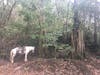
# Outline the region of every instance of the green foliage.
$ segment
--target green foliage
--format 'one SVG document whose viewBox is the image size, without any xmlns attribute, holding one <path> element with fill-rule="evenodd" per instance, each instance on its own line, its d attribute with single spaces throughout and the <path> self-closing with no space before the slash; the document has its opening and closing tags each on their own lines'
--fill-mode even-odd
<svg viewBox="0 0 100 75">
<path fill-rule="evenodd" d="M 14 12 L 18 14 L 19 15 L 16 15 L 15 19 L 11 19 L 13 20 L 8 22 L 10 23 L 5 27 L 5 32 L 4 30 L 3 34 L 4 32 L 7 37 L 9 35 L 11 37 L 13 35 L 19 34 L 17 35 L 20 36 L 20 37 L 17 42 L 17 44 L 22 45 L 30 45 L 30 44 L 32 45 L 34 41 L 32 40 L 37 40 L 37 42 L 42 43 L 40 44 L 44 47 L 52 46 L 56 46 L 57 45 L 57 41 L 59 36 L 62 36 L 63 31 L 64 33 L 63 26 L 64 24 L 63 19 L 67 17 L 67 11 L 69 10 L 66 10 L 67 6 L 66 5 L 62 0 L 60 5 L 60 7 L 55 5 L 52 0 L 41 0 L 43 1 L 37 0 L 18 0 L 18 7 L 17 4 Z M 71 22 L 71 15 L 72 13 L 70 11 L 71 11 L 69 7 L 70 13 L 69 16 Z M 71 25 L 69 24 L 69 26 L 67 27 L 71 28 L 72 26 L 72 24 L 70 21 L 69 23 L 71 23 Z M 64 48 L 62 47 L 63 49 L 68 50 L 67 48 L 69 47 Z M 43 32 L 45 29 L 45 34 L 43 34 Z M 68 31 L 70 31 L 69 29 Z M 40 49 L 42 49 L 41 47 Z"/>
<path fill-rule="evenodd" d="M 56 45 L 56 47 L 58 50 L 62 50 L 63 52 L 63 50 L 68 53 L 71 52 L 75 51 L 74 50 L 69 44 L 58 44 L 60 45 Z"/>
<path fill-rule="evenodd" d="M 58 0 L 60 1 L 54 0 L 56 1 L 52 0 L 17 0 L 17 4 L 13 11 L 11 15 L 11 18 L 3 28 L 0 28 L 0 36 L 3 37 L 8 38 L 6 37 L 12 38 L 14 38 L 10 40 L 16 40 L 17 44 L 22 45 L 34 45 L 35 43 L 33 42 L 38 42 L 38 44 L 39 44 L 39 42 L 42 47 L 46 47 L 53 46 L 57 48 L 55 49 L 62 51 L 60 52 L 64 52 L 66 56 L 67 56 L 75 50 L 68 44 L 63 44 L 57 42 L 57 40 L 60 40 L 57 38 L 61 36 L 63 37 L 60 41 L 65 41 L 65 43 L 66 43 L 66 39 L 69 38 L 73 28 L 73 15 L 74 17 L 73 8 L 73 2 L 72 4 L 70 0 Z M 80 0 L 79 3 L 78 8 L 77 8 L 79 12 L 78 15 L 80 22 L 80 29 L 84 30 L 85 34 L 85 41 L 86 45 L 91 45 L 92 42 L 93 44 L 94 39 L 93 35 L 94 27 L 92 23 L 93 17 L 95 15 L 93 15 L 96 10 L 95 8 L 95 11 L 93 10 L 95 6 L 91 4 L 95 3 L 94 2 L 93 0 L 85 1 L 87 0 Z M 100 34 L 99 33 L 100 32 L 98 27 L 98 40 L 99 41 Z M 39 45 L 36 44 L 38 47 Z M 5 15 L 5 14 L 6 13 L 2 14 Z M 99 44 L 100 46 L 100 43 L 98 42 Z M 42 50 L 42 48 L 39 49 Z M 89 31 L 87 30 L 90 29 Z M 8 6 L 7 8 L 9 8 Z M 2 10 L 3 12 L 3 9 Z M 99 19 L 98 20 L 99 22 Z"/>
<path fill-rule="evenodd" d="M 58 54 L 57 57 L 70 58 L 71 58 L 72 55 L 71 54 L 76 50 L 74 49 L 68 44 L 58 44 L 60 45 L 56 45 L 57 53 Z"/>
</svg>

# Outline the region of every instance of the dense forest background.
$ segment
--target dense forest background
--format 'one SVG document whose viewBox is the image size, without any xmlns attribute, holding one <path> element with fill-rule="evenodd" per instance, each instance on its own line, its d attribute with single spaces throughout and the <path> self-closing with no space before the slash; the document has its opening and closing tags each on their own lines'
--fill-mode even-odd
<svg viewBox="0 0 100 75">
<path fill-rule="evenodd" d="M 85 57 L 88 56 L 88 52 L 99 53 L 100 53 L 100 1 L 98 0 L 73 0 L 75 1 L 69 0 L 0 0 L 0 56 L 4 56 L 5 54 L 8 58 L 9 54 L 8 52 L 13 48 L 19 46 L 24 46 L 28 45 L 35 46 L 36 48 L 36 55 L 40 57 L 47 57 L 45 58 L 53 57 L 58 58 L 56 57 L 71 58 L 76 58 L 80 59 Z"/>
</svg>

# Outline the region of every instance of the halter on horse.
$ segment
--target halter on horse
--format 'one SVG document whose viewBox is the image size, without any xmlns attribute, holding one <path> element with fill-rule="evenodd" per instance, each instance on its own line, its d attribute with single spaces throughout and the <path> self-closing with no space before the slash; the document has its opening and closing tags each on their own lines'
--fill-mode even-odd
<svg viewBox="0 0 100 75">
<path fill-rule="evenodd" d="M 11 63 L 14 63 L 14 58 L 18 52 L 20 54 L 25 54 L 25 58 L 24 61 L 27 62 L 27 56 L 30 51 L 32 51 L 34 54 L 35 47 L 33 46 L 25 46 L 23 47 L 17 47 L 11 50 L 10 53 L 10 59 Z"/>
</svg>

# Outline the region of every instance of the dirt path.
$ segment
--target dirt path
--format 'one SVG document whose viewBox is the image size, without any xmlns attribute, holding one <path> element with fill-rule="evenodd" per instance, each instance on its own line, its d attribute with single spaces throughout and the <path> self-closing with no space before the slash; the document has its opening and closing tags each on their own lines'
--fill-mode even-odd
<svg viewBox="0 0 100 75">
<path fill-rule="evenodd" d="M 65 61 L 61 59 L 55 59 L 57 60 L 53 59 L 41 59 L 37 58 L 39 59 L 35 59 L 26 63 L 22 62 L 24 61 L 13 63 L 15 64 L 11 64 L 10 62 L 4 60 L 0 60 L 0 75 L 100 75 L 100 60 L 98 59 L 99 60 L 92 58 L 87 60 L 87 59 L 83 61 L 75 60 L 69 60 Z"/>
</svg>

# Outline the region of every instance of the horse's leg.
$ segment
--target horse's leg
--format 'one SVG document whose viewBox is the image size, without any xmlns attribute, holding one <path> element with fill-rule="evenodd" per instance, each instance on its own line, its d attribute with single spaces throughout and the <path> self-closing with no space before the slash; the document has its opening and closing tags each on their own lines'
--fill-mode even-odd
<svg viewBox="0 0 100 75">
<path fill-rule="evenodd" d="M 12 63 L 14 63 L 14 58 L 16 54 L 13 54 L 12 59 Z"/>
<path fill-rule="evenodd" d="M 28 53 L 25 53 L 25 57 L 24 61 L 27 62 L 27 59 Z"/>
<path fill-rule="evenodd" d="M 12 52 L 10 52 L 10 62 L 12 62 Z"/>
<path fill-rule="evenodd" d="M 13 55 L 14 55 L 12 51 L 10 53 L 10 60 L 12 64 L 13 62 Z"/>
<path fill-rule="evenodd" d="M 14 58 L 16 54 L 12 53 L 11 58 L 11 63 L 14 63 Z"/>
</svg>

